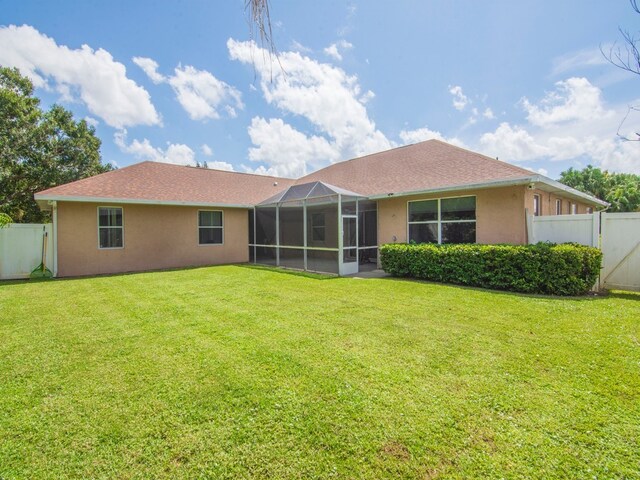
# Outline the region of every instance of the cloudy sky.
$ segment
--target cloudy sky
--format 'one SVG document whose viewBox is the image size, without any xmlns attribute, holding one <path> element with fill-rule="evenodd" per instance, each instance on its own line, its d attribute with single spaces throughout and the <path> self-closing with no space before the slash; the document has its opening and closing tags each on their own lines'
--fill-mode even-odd
<svg viewBox="0 0 640 480">
<path fill-rule="evenodd" d="M 272 23 L 279 56 L 276 60 L 251 41 L 243 0 L 162 2 L 137 0 L 100 2 L 0 0 L 0 65 L 17 67 L 32 79 L 45 106 L 58 102 L 97 128 L 104 161 L 123 167 L 142 160 L 190 164 L 207 161 L 209 167 L 296 177 L 334 162 L 435 137 L 554 177 L 567 168 L 593 164 L 612 170 L 640 173 L 640 143 L 620 141 L 616 133 L 630 105 L 640 105 L 640 77 L 609 65 L 599 51 L 620 40 L 619 28 L 640 32 L 640 18 L 625 0 L 597 1 L 435 1 L 419 0 L 315 1 L 271 0 Z M 621 127 L 628 137 L 640 131 L 640 112 L 632 112 Z"/>
</svg>

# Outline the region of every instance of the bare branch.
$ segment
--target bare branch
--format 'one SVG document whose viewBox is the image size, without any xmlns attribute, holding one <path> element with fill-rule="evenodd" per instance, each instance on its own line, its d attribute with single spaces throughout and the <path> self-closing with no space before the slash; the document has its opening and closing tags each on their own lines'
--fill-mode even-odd
<svg viewBox="0 0 640 480">
<path fill-rule="evenodd" d="M 273 39 L 272 28 L 269 7 L 269 0 L 245 0 L 245 10 L 248 14 L 248 20 L 251 40 L 259 39 L 259 43 L 261 47 L 267 46 L 267 51 L 271 54 L 277 55 L 277 51 Z"/>
<path fill-rule="evenodd" d="M 616 134 L 618 137 L 625 141 L 633 141 L 640 142 L 640 133 L 635 132 L 636 138 L 629 138 L 621 133 L 620 132 L 627 119 L 632 111 L 640 112 L 640 106 L 629 105 L 628 110 L 619 125 Z"/>
<path fill-rule="evenodd" d="M 628 31 L 618 28 L 624 41 L 624 47 L 620 47 L 616 42 L 610 47 L 608 53 L 604 51 L 601 44 L 600 49 L 603 56 L 612 64 L 617 67 L 635 74 L 640 75 L 640 38 L 633 35 Z M 640 6 L 637 0 L 630 0 L 631 7 L 636 13 L 640 14 Z"/>
<path fill-rule="evenodd" d="M 284 72 L 274 40 L 270 15 L 269 0 L 245 0 L 245 12 L 247 12 L 247 20 L 249 27 L 250 40 L 260 45 L 263 55 L 263 61 L 267 61 L 265 54 L 266 51 L 268 55 L 269 64 L 272 65 L 271 59 L 274 55 L 281 69 Z M 273 82 L 273 73 L 271 70 L 271 79 Z M 255 61 L 253 61 L 254 65 L 255 70 Z"/>
</svg>

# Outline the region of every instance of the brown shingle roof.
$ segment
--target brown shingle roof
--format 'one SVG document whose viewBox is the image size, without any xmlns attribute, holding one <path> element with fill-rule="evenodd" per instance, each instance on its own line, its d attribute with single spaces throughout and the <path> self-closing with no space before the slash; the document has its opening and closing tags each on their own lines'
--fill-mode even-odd
<svg viewBox="0 0 640 480">
<path fill-rule="evenodd" d="M 373 154 L 334 164 L 310 174 L 298 180 L 297 184 L 315 181 L 323 181 L 367 196 L 394 193 L 401 193 L 483 183 L 494 181 L 518 179 L 535 175 L 531 171 L 464 149 L 436 140 L 430 140 L 423 142 Z"/>
<path fill-rule="evenodd" d="M 91 198 L 152 201 L 197 204 L 244 205 L 253 205 L 275 194 L 293 184 L 294 180 L 282 178 L 217 170 L 196 168 L 148 161 L 45 190 L 36 194 L 36 200 L 40 197 L 87 197 Z"/>
<path fill-rule="evenodd" d="M 296 180 L 282 178 L 181 166 L 147 161 L 117 170 L 49 189 L 36 194 L 36 199 L 44 207 L 48 199 L 82 201 L 105 200 L 153 203 L 172 203 L 198 205 L 252 206 L 281 192 L 290 186 L 319 181 L 366 196 L 397 194 L 440 189 L 447 190 L 453 187 L 513 181 L 524 182 L 530 179 L 545 183 L 596 204 L 607 204 L 522 168 L 436 140 L 428 141 L 394 149 L 334 164 Z"/>
</svg>

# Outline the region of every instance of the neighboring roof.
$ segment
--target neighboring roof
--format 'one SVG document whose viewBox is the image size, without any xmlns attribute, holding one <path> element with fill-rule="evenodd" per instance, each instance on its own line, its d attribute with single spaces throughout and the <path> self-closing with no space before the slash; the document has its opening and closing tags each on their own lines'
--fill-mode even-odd
<svg viewBox="0 0 640 480">
<path fill-rule="evenodd" d="M 136 164 L 39 192 L 34 197 L 42 204 L 45 200 L 90 201 L 111 201 L 123 203 L 142 203 L 188 205 L 252 206 L 293 184 L 294 180 L 290 179 L 191 167 L 148 161 Z"/>
<path fill-rule="evenodd" d="M 389 196 L 518 185 L 535 184 L 537 188 L 552 192 L 561 192 L 568 197 L 578 199 L 592 205 L 607 206 L 607 203 L 548 178 L 517 166 L 437 140 L 423 142 L 365 156 L 334 164 L 296 180 L 283 178 L 174 165 L 148 161 L 39 192 L 34 196 L 42 208 L 47 208 L 48 200 L 96 202 L 141 203 L 179 205 L 250 207 L 257 204 L 280 202 L 289 197 L 312 194 L 312 189 L 320 193 L 321 187 L 345 195 L 357 195 L 375 199 Z"/>
<path fill-rule="evenodd" d="M 316 181 L 303 184 L 299 184 L 291 186 L 285 190 L 261 202 L 260 205 L 268 205 L 285 202 L 292 202 L 307 199 L 324 197 L 336 195 L 341 195 L 355 197 L 362 197 L 359 194 L 321 182 Z"/>
</svg>

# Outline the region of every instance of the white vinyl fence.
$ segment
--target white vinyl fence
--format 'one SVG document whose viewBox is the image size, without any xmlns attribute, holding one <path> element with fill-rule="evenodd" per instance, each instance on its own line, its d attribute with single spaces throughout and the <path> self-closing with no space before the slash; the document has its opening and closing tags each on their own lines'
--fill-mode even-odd
<svg viewBox="0 0 640 480">
<path fill-rule="evenodd" d="M 636 291 L 640 291 L 640 213 L 602 213 L 602 235 L 603 269 L 601 273 L 601 287 L 607 289 L 616 289 Z"/>
<path fill-rule="evenodd" d="M 640 291 L 640 213 L 606 213 L 571 215 L 545 216 L 527 216 L 528 243 L 536 243 L 542 241 L 557 243 L 572 242 L 600 248 L 603 253 L 603 264 L 599 284 L 600 289 L 617 289 L 635 291 Z"/>
<path fill-rule="evenodd" d="M 32 270 L 40 264 L 42 259 L 43 229 L 47 234 L 47 253 L 46 266 L 54 272 L 54 259 L 53 238 L 51 224 L 12 224 L 6 228 L 0 229 L 0 279 L 13 279 L 28 278 Z"/>
<path fill-rule="evenodd" d="M 589 246 L 599 247 L 599 225 L 600 213 L 592 214 L 557 215 L 547 216 L 534 216 L 528 215 L 527 220 L 528 240 L 530 244 L 540 242 L 565 243 L 571 242 Z"/>
</svg>

